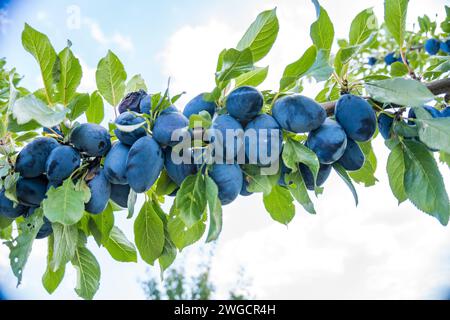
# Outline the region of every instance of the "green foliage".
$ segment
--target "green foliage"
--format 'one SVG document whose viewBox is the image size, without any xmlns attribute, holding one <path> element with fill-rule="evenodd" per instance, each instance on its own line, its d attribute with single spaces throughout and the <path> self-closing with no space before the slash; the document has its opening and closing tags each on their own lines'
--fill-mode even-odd
<svg viewBox="0 0 450 320">
<path fill-rule="evenodd" d="M 97 67 L 96 76 L 96 81 L 97 87 L 99 92 L 103 97 L 111 106 L 116 107 L 119 103 L 123 97 L 125 92 L 125 83 L 127 76 L 123 65 L 119 59 L 112 51 L 108 51 L 108 54 L 102 59 L 100 61 Z"/>
<path fill-rule="evenodd" d="M 386 26 L 392 36 L 400 47 L 403 48 L 405 37 L 405 33 L 407 10 L 409 0 L 385 0 L 384 5 L 384 17 Z"/>
</svg>

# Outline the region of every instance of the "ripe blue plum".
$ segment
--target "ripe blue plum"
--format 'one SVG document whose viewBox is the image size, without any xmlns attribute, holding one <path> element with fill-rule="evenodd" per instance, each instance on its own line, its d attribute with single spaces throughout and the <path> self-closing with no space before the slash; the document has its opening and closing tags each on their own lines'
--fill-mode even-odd
<svg viewBox="0 0 450 320">
<path fill-rule="evenodd" d="M 154 125 L 153 130 L 153 136 L 156 141 L 162 145 L 167 146 L 165 145 L 172 146 L 176 145 L 179 141 L 175 139 L 172 139 L 172 134 L 177 130 L 185 130 L 185 127 L 187 133 L 187 128 L 189 124 L 189 120 L 180 112 L 169 112 L 164 110 L 157 118 Z"/>
<path fill-rule="evenodd" d="M 399 61 L 399 59 L 394 52 L 391 52 L 387 54 L 384 59 L 385 62 L 388 66 L 394 63 L 395 62 Z"/>
<path fill-rule="evenodd" d="M 298 94 L 294 94 L 280 98 L 275 103 L 272 110 L 272 115 L 278 122 L 283 129 L 297 133 L 302 133 L 309 132 L 318 128 L 326 120 L 326 113 L 322 106 L 312 99 Z"/>
<path fill-rule="evenodd" d="M 140 103 L 142 99 L 146 96 L 147 96 L 146 92 L 143 90 L 139 90 L 139 91 L 128 93 L 124 99 L 120 103 L 118 108 L 120 113 L 123 113 L 127 111 L 131 111 L 139 113 L 140 111 Z"/>
<path fill-rule="evenodd" d="M 43 132 L 48 134 L 52 134 L 54 135 L 55 133 L 62 137 L 64 136 L 64 135 L 61 130 L 60 126 L 56 126 L 49 128 L 45 127 L 43 128 Z"/>
<path fill-rule="evenodd" d="M 70 141 L 74 146 L 77 150 L 90 156 L 95 157 L 105 156 L 111 148 L 110 134 L 105 128 L 99 125 L 91 123 L 85 123 L 80 125 L 73 129 L 70 136 Z"/>
<path fill-rule="evenodd" d="M 251 121 L 248 124 L 245 129 L 246 136 L 245 137 L 245 152 L 248 159 L 253 163 L 268 165 L 270 164 L 269 160 L 273 160 L 272 158 L 278 159 L 282 148 L 282 133 L 281 128 L 277 121 L 272 116 L 265 114 L 261 114 Z M 250 133 L 256 134 L 256 141 L 254 136 Z"/>
<path fill-rule="evenodd" d="M 130 191 L 130 186 L 125 184 L 126 185 L 123 185 L 111 184 L 111 190 L 110 199 L 112 200 L 118 205 L 124 208 L 128 207 L 128 199 Z"/>
<path fill-rule="evenodd" d="M 114 130 L 114 132 L 118 139 L 124 144 L 131 146 L 140 138 L 147 135 L 146 131 L 144 127 L 140 127 L 131 132 L 122 131 L 118 128 Z M 119 125 L 126 126 L 130 126 L 139 124 L 145 122 L 145 119 L 130 112 L 125 112 L 118 116 L 115 122 Z"/>
<path fill-rule="evenodd" d="M 81 159 L 79 152 L 70 146 L 60 146 L 54 149 L 53 149 L 48 158 L 46 164 L 46 172 L 47 176 L 50 181 L 62 181 L 69 177 L 80 165 Z"/>
<path fill-rule="evenodd" d="M 242 152 L 243 144 L 243 137 L 244 133 L 242 125 L 234 118 L 229 115 L 220 115 L 214 120 L 212 125 L 208 133 L 209 137 L 208 138 L 211 143 L 213 143 L 215 152 L 217 158 L 222 158 L 224 162 L 227 160 L 231 160 L 235 158 Z M 227 136 L 227 132 L 230 136 L 230 141 Z"/>
<path fill-rule="evenodd" d="M 16 193 L 17 199 L 20 204 L 30 207 L 35 207 L 39 206 L 46 196 L 48 180 L 45 176 L 41 176 L 33 178 L 25 178 L 21 177 L 17 182 L 16 187 Z"/>
<path fill-rule="evenodd" d="M 341 158 L 345 150 L 347 143 L 347 137 L 343 129 L 335 120 L 327 119 L 320 127 L 309 134 L 307 141 L 307 145 L 311 150 L 315 152 L 321 164 L 332 164 Z"/>
<path fill-rule="evenodd" d="M 441 113 L 441 117 L 450 117 L 450 107 L 448 106 L 442 110 Z"/>
<path fill-rule="evenodd" d="M 435 108 L 431 106 L 425 106 L 423 107 L 432 117 L 433 118 L 439 118 L 443 115 L 442 114 L 440 111 Z M 408 118 L 412 119 L 416 119 L 416 115 L 414 109 L 412 108 L 410 108 L 408 114 Z M 415 124 L 415 122 L 410 120 L 409 119 L 408 124 Z"/>
<path fill-rule="evenodd" d="M 197 171 L 197 167 L 191 160 L 191 163 L 184 163 L 177 164 L 173 161 L 173 157 L 177 156 L 175 152 L 170 148 L 166 148 L 165 153 L 165 166 L 168 175 L 174 183 L 175 182 L 180 187 L 182 183 L 188 176 L 195 174 Z"/>
<path fill-rule="evenodd" d="M 23 215 L 27 212 L 28 209 L 29 208 L 20 204 L 16 204 L 12 201 L 6 197 L 4 188 L 0 192 L 0 216 L 2 216 L 11 219 L 15 219 Z"/>
<path fill-rule="evenodd" d="M 311 191 L 315 189 L 314 183 L 314 179 L 313 174 L 309 167 L 304 164 L 300 163 L 299 166 L 300 171 L 304 180 L 306 188 Z M 323 185 L 330 175 L 332 166 L 330 165 L 321 164 L 319 170 L 316 181 L 316 185 L 319 187 Z"/>
<path fill-rule="evenodd" d="M 242 189 L 243 178 L 243 174 L 241 168 L 236 164 L 214 164 L 209 171 L 209 175 L 214 181 L 218 187 L 218 196 L 223 206 L 229 204 L 235 200 L 240 193 Z"/>
<path fill-rule="evenodd" d="M 187 118 L 194 114 L 198 114 L 202 111 L 206 111 L 213 117 L 217 107 L 216 103 L 212 101 L 208 101 L 204 99 L 205 93 L 202 93 L 197 96 L 190 101 L 185 107 L 183 113 Z"/>
<path fill-rule="evenodd" d="M 226 99 L 226 107 L 228 112 L 232 117 L 236 119 L 242 123 L 246 123 L 256 117 L 263 107 L 264 101 L 263 95 L 256 88 L 249 86 L 244 86 L 236 89 L 231 92 Z"/>
<path fill-rule="evenodd" d="M 127 161 L 130 147 L 120 142 L 116 142 L 112 147 L 110 151 L 107 155 L 104 162 L 104 171 L 105 175 L 110 182 L 114 184 L 122 185 L 127 184 Z"/>
<path fill-rule="evenodd" d="M 27 178 L 32 178 L 37 177 L 45 173 L 46 166 L 46 162 L 50 154 L 53 149 L 59 146 L 58 142 L 55 139 L 47 137 L 39 137 L 34 140 L 24 147 L 20 152 L 17 158 L 15 166 L 15 171 L 20 173 L 21 176 Z"/>
<path fill-rule="evenodd" d="M 390 139 L 391 135 L 391 130 L 394 120 L 394 115 L 391 116 L 384 113 L 383 113 L 378 116 L 378 125 L 379 131 L 383 138 L 387 140 L 388 139 Z"/>
<path fill-rule="evenodd" d="M 241 189 L 240 194 L 241 196 L 245 196 L 245 197 L 249 196 L 253 194 L 252 192 L 248 191 L 249 182 L 246 176 L 244 174 L 243 176 L 243 180 Z"/>
<path fill-rule="evenodd" d="M 91 193 L 91 197 L 88 203 L 85 204 L 85 209 L 88 213 L 95 214 L 99 214 L 104 211 L 108 203 L 111 193 L 111 185 L 106 176 L 103 169 L 100 169 L 97 173 L 94 178 L 87 183 Z"/>
<path fill-rule="evenodd" d="M 363 98 L 349 94 L 344 94 L 338 101 L 336 105 L 335 112 L 336 121 L 341 125 L 348 137 L 356 141 L 360 141 L 361 142 L 370 140 L 376 131 L 377 121 L 376 115 L 370 104 Z"/>
<path fill-rule="evenodd" d="M 439 51 L 441 44 L 441 43 L 438 39 L 432 38 L 428 39 L 427 39 L 424 45 L 425 50 L 428 54 L 432 55 L 436 55 Z"/>
<path fill-rule="evenodd" d="M 131 148 L 128 155 L 127 164 L 127 180 L 130 186 L 135 192 L 140 193 L 148 191 L 157 179 L 163 168 L 164 164 L 164 159 L 162 150 L 156 140 L 149 136 L 147 136 L 139 139 Z"/>
<path fill-rule="evenodd" d="M 347 146 L 345 151 L 342 157 L 337 162 L 348 171 L 355 171 L 361 169 L 364 164 L 365 160 L 365 156 L 360 147 L 355 141 L 351 139 L 347 139 Z"/>
<path fill-rule="evenodd" d="M 442 41 L 440 44 L 440 50 L 448 54 L 450 54 L 450 39 L 449 39 Z"/>
<path fill-rule="evenodd" d="M 141 100 L 139 106 L 140 113 L 145 114 L 150 114 L 152 107 L 151 103 L 152 97 L 150 94 L 148 94 L 141 98 Z"/>
<path fill-rule="evenodd" d="M 377 58 L 373 57 L 369 57 L 367 62 L 369 66 L 374 66 L 377 62 Z"/>
</svg>

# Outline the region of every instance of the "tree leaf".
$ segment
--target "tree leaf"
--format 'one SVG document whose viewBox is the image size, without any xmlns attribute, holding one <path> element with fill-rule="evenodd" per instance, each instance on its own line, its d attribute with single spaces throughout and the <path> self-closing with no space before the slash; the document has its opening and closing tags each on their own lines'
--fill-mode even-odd
<svg viewBox="0 0 450 320">
<path fill-rule="evenodd" d="M 365 161 L 362 168 L 356 171 L 349 172 L 350 177 L 357 183 L 364 183 L 365 187 L 369 187 L 375 185 L 378 180 L 375 176 L 375 174 L 377 167 L 377 159 L 372 147 L 371 141 L 366 142 L 362 142 L 358 143 L 365 157 Z"/>
<path fill-rule="evenodd" d="M 98 90 L 100 93 L 111 106 L 115 107 L 119 104 L 123 97 L 125 92 L 125 81 L 127 77 L 124 67 L 122 63 L 119 59 L 112 51 L 108 51 L 107 55 L 101 59 L 97 67 L 96 76 L 96 81 Z"/>
<path fill-rule="evenodd" d="M 59 223 L 52 223 L 54 238 L 53 258 L 50 263 L 51 271 L 55 272 L 60 269 L 64 267 L 74 256 L 77 244 L 78 238 L 78 230 L 76 225 L 63 225 Z"/>
<path fill-rule="evenodd" d="M 133 243 L 128 240 L 125 235 L 118 227 L 114 226 L 111 230 L 109 237 L 104 246 L 115 260 L 121 262 L 137 262 L 137 254 L 136 249 Z"/>
<path fill-rule="evenodd" d="M 450 154 L 448 153 L 442 152 L 441 150 L 440 154 L 439 159 L 441 163 L 446 164 L 449 169 L 450 167 Z"/>
<path fill-rule="evenodd" d="M 53 235 L 50 235 L 48 239 L 48 248 L 47 263 L 47 267 L 45 272 L 42 278 L 42 283 L 47 292 L 51 294 L 57 289 L 64 277 L 65 273 L 65 265 L 62 265 L 58 270 L 54 272 L 50 266 L 51 262 L 53 259 L 53 252 L 54 240 Z"/>
<path fill-rule="evenodd" d="M 91 215 L 91 219 L 95 224 L 97 230 L 99 234 L 100 238 L 98 242 L 106 246 L 110 239 L 112 230 L 114 226 L 114 214 L 113 209 L 110 203 L 109 203 L 103 212 L 99 214 L 95 215 Z"/>
<path fill-rule="evenodd" d="M 312 46 L 308 48 L 300 58 L 296 61 L 288 65 L 285 69 L 281 80 L 280 81 L 280 91 L 284 91 L 292 87 L 296 82 L 298 80 L 312 67 L 315 61 L 317 55 L 317 51 L 316 46 L 312 45 Z"/>
<path fill-rule="evenodd" d="M 99 124 L 103 121 L 104 115 L 104 105 L 103 100 L 101 96 L 98 91 L 95 91 L 91 94 L 89 107 L 87 108 L 86 113 L 87 121 L 90 123 L 94 123 Z"/>
<path fill-rule="evenodd" d="M 249 184 L 247 188 L 248 191 L 253 193 L 262 192 L 265 194 L 269 194 L 271 191 L 273 186 L 277 184 L 280 175 L 275 175 L 271 176 L 262 174 L 261 170 L 262 170 L 259 166 L 255 165 L 245 165 L 241 167 L 245 174 L 249 179 Z"/>
<path fill-rule="evenodd" d="M 254 68 L 253 62 L 253 58 L 251 50 L 247 48 L 241 51 L 234 49 L 228 49 L 225 53 L 223 58 L 223 62 L 222 69 L 216 73 L 216 77 L 219 82 L 225 82 L 238 77 L 241 75 L 253 70 Z"/>
<path fill-rule="evenodd" d="M 395 61 L 391 66 L 390 74 L 394 77 L 402 77 L 408 74 L 408 69 L 404 63 L 403 62 Z"/>
<path fill-rule="evenodd" d="M 218 197 L 218 188 L 215 182 L 208 176 L 205 177 L 206 183 L 206 196 L 209 207 L 210 225 L 208 235 L 206 242 L 210 242 L 218 239 L 222 229 L 222 210 L 221 203 Z"/>
<path fill-rule="evenodd" d="M 377 29 L 378 25 L 377 20 L 372 8 L 368 8 L 360 12 L 352 21 L 349 33 L 349 45 L 357 45 L 361 44 L 369 38 Z"/>
<path fill-rule="evenodd" d="M 312 40 L 314 44 L 318 49 L 322 49 L 326 52 L 328 58 L 333 43 L 334 35 L 334 28 L 326 10 L 322 7 L 320 7 L 317 20 L 311 25 L 310 31 L 310 35 Z"/>
<path fill-rule="evenodd" d="M 405 159 L 403 151 L 401 144 L 397 144 L 392 150 L 388 158 L 387 165 L 387 172 L 391 189 L 394 195 L 398 199 L 399 204 L 403 202 L 408 198 L 405 191 L 404 181 L 405 171 Z"/>
<path fill-rule="evenodd" d="M 235 83 L 236 81 L 235 85 L 236 87 L 247 86 L 253 86 L 255 87 L 260 85 L 266 78 L 268 74 L 269 67 L 268 66 L 263 68 L 261 67 L 257 67 L 253 70 L 243 74 L 236 78 Z"/>
<path fill-rule="evenodd" d="M 100 267 L 95 257 L 87 248 L 82 246 L 78 246 L 75 252 L 74 258 L 72 260 L 72 264 L 77 271 L 77 284 L 75 288 L 76 293 L 82 298 L 88 300 L 92 300 L 94 296 L 98 290 L 100 283 L 100 278 L 101 274 Z"/>
<path fill-rule="evenodd" d="M 291 194 L 287 189 L 277 185 L 272 188 L 272 190 L 270 193 L 263 196 L 263 201 L 266 209 L 270 214 L 272 218 L 276 221 L 286 225 L 292 220 L 295 215 L 295 207 L 293 203 L 293 199 Z"/>
<path fill-rule="evenodd" d="M 181 251 L 188 246 L 196 242 L 201 238 L 205 231 L 206 227 L 203 219 L 198 222 L 189 228 L 185 225 L 181 218 L 178 217 L 179 214 L 176 208 L 172 207 L 173 212 L 172 213 L 167 226 L 170 237 L 177 248 Z"/>
<path fill-rule="evenodd" d="M 151 202 L 146 201 L 140 211 L 140 212 L 135 221 L 134 226 L 135 243 L 142 259 L 146 262 L 151 265 L 159 258 L 163 250 L 164 244 L 164 228 L 163 223 L 153 207 Z"/>
<path fill-rule="evenodd" d="M 317 53 L 316 59 L 314 63 L 305 75 L 307 75 L 313 77 L 318 82 L 327 80 L 329 78 L 333 71 L 333 69 L 330 65 L 329 60 L 329 52 L 323 49 L 320 49 Z"/>
<path fill-rule="evenodd" d="M 136 74 L 129 80 L 126 86 L 125 94 L 132 93 L 130 92 L 135 92 L 141 90 L 148 91 L 145 81 L 140 74 Z"/>
<path fill-rule="evenodd" d="M 60 73 L 59 82 L 57 83 L 57 87 L 58 91 L 56 97 L 57 97 L 57 101 L 61 103 L 65 106 L 67 106 L 74 96 L 79 85 L 81 81 L 82 75 L 82 69 L 79 61 L 72 52 L 69 47 L 67 47 L 61 51 L 58 56 L 58 61 L 60 69 Z"/>
<path fill-rule="evenodd" d="M 72 101 L 69 103 L 68 107 L 70 111 L 68 115 L 67 116 L 71 121 L 75 120 L 79 117 L 86 112 L 90 105 L 90 98 L 89 94 L 84 93 L 86 94 L 76 94 Z"/>
<path fill-rule="evenodd" d="M 384 18 L 386 26 L 390 33 L 396 41 L 398 45 L 402 48 L 404 43 L 406 23 L 407 9 L 409 0 L 385 0 L 384 5 Z"/>
<path fill-rule="evenodd" d="M 340 164 L 334 162 L 333 167 L 338 174 L 350 189 L 355 200 L 355 203 L 357 207 L 358 205 L 358 196 L 355 188 L 349 176 L 346 171 Z"/>
<path fill-rule="evenodd" d="M 418 125 L 419 131 L 418 130 L 420 140 L 424 143 L 429 147 L 433 149 L 441 150 L 447 153 L 450 153 L 450 118 L 446 117 L 446 118 L 420 119 L 415 120 L 417 125 Z"/>
<path fill-rule="evenodd" d="M 206 208 L 207 203 L 206 196 L 206 186 L 205 179 L 201 171 L 198 174 L 187 177 L 183 182 L 176 196 L 176 206 L 179 211 L 179 216 L 183 221 L 187 227 L 191 227 L 201 219 Z"/>
<path fill-rule="evenodd" d="M 315 208 L 313 203 L 310 198 L 301 173 L 299 171 L 290 173 L 286 177 L 289 181 L 288 188 L 292 195 L 296 200 L 300 204 L 301 204 L 306 211 L 312 214 L 316 214 Z"/>
<path fill-rule="evenodd" d="M 282 156 L 284 164 L 294 172 L 298 171 L 298 166 L 300 162 L 308 166 L 313 174 L 315 180 L 316 179 L 320 166 L 319 160 L 314 152 L 300 142 L 292 139 L 288 138 L 283 148 Z"/>
<path fill-rule="evenodd" d="M 254 22 L 253 22 L 237 45 L 236 49 L 241 51 L 250 48 L 255 63 L 265 57 L 271 49 L 278 35 L 279 27 L 278 19 L 276 13 L 276 8 L 273 9 L 265 11 L 259 14 Z"/>
</svg>

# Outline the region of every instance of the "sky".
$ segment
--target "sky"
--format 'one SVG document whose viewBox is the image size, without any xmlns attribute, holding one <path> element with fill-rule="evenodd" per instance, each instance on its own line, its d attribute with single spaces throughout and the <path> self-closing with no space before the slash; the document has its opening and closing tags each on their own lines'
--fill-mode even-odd
<svg viewBox="0 0 450 320">
<path fill-rule="evenodd" d="M 287 228 L 273 221 L 265 210 L 260 195 L 240 199 L 224 208 L 224 226 L 219 241 L 213 246 L 212 276 L 217 288 L 217 298 L 224 298 L 237 279 L 239 270 L 244 267 L 246 276 L 251 279 L 251 292 L 254 297 L 262 299 L 422 299 L 442 298 L 450 286 L 450 229 L 442 227 L 436 220 L 420 212 L 407 202 L 399 207 L 390 190 L 385 170 L 388 152 L 379 137 L 373 144 L 378 157 L 377 185 L 371 188 L 357 187 L 361 203 L 356 209 L 351 194 L 334 172 L 326 184 L 324 194 L 315 200 L 317 215 L 309 215 L 299 207 L 292 223 Z M 34 90 L 41 86 L 38 68 L 32 57 L 21 47 L 20 36 L 25 22 L 47 34 L 58 51 L 65 47 L 68 38 L 73 44 L 72 49 L 81 60 L 84 75 L 80 90 L 88 92 L 95 90 L 95 69 L 98 61 L 110 49 L 116 53 L 124 64 L 129 77 L 139 73 L 144 77 L 151 92 L 163 90 L 170 76 L 172 92 L 188 92 L 176 105 L 180 110 L 188 100 L 201 92 L 211 90 L 214 85 L 214 73 L 217 56 L 223 48 L 233 47 L 259 12 L 275 7 L 280 21 L 280 32 L 273 51 L 260 62 L 261 66 L 270 65 L 269 75 L 261 89 L 276 88 L 284 67 L 297 59 L 311 44 L 308 27 L 315 19 L 315 8 L 309 0 L 249 1 L 227 0 L 160 1 L 17 0 L 0 2 L 0 54 L 24 76 L 23 85 Z M 41 277 L 45 269 L 46 241 L 36 241 L 25 272 L 23 284 L 17 289 L 9 265 L 7 248 L 0 245 L 0 282 L 12 298 L 47 299 L 78 299 L 73 290 L 76 280 L 75 270 L 69 268 L 59 289 L 50 297 L 41 286 Z M 96 299 L 145 299 L 140 282 L 152 268 L 142 263 L 124 265 L 114 261 L 105 250 L 90 242 L 89 247 L 96 254 L 102 269 L 101 285 Z M 334 25 L 337 39 L 346 37 L 352 18 L 363 9 L 373 7 L 381 22 L 383 15 L 383 0 L 342 1 L 322 0 L 321 4 L 327 10 Z M 408 23 L 410 29 L 416 17 L 423 14 L 444 16 L 445 0 L 437 1 L 410 0 Z M 180 262 L 188 273 L 195 273 L 196 265 L 205 258 L 200 251 L 212 248 L 202 242 L 182 252 Z M 132 239 L 133 221 L 125 219 L 125 213 L 116 213 L 116 224 Z M 321 84 L 308 83 L 303 94 L 314 97 Z M 449 168 L 441 167 L 448 190 L 450 190 Z M 171 208 L 169 200 L 164 208 Z"/>
</svg>

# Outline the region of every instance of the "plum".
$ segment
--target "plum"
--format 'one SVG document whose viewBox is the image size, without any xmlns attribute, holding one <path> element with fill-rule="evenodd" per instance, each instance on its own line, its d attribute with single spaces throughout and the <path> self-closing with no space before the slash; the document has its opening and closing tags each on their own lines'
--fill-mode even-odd
<svg viewBox="0 0 450 320">
<path fill-rule="evenodd" d="M 197 166 L 193 163 L 182 163 L 178 164 L 174 163 L 173 158 L 175 154 L 170 147 L 165 150 L 165 166 L 168 175 L 174 183 L 175 182 L 180 187 L 185 178 L 196 173 L 197 171 Z"/>
<path fill-rule="evenodd" d="M 231 160 L 235 158 L 241 153 L 243 145 L 243 137 L 244 133 L 243 129 L 241 125 L 236 119 L 229 115 L 219 115 L 214 121 L 209 131 L 208 129 L 208 136 L 209 141 L 213 144 L 216 155 L 221 156 L 224 163 L 227 160 Z M 228 140 L 227 133 L 230 135 L 231 140 Z"/>
<path fill-rule="evenodd" d="M 425 50 L 428 54 L 432 55 L 436 55 L 439 51 L 441 44 L 441 43 L 438 39 L 432 38 L 428 39 L 427 39 L 424 45 Z"/>
<path fill-rule="evenodd" d="M 369 57 L 367 62 L 369 66 L 374 66 L 377 62 L 377 58 L 373 57 Z"/>
<path fill-rule="evenodd" d="M 450 54 L 450 39 L 448 39 L 446 40 L 441 42 L 440 45 L 440 50 L 448 54 Z"/>
<path fill-rule="evenodd" d="M 242 123 L 246 123 L 256 117 L 263 107 L 264 101 L 263 95 L 256 88 L 249 86 L 243 86 L 234 90 L 230 93 L 226 99 L 226 108 L 228 112 L 232 117 L 236 119 Z"/>
<path fill-rule="evenodd" d="M 148 94 L 143 97 L 142 97 L 140 101 L 139 106 L 140 113 L 145 114 L 150 114 L 152 106 L 151 104 L 152 96 L 149 94 Z"/>
<path fill-rule="evenodd" d="M 283 129 L 297 133 L 305 133 L 316 129 L 326 120 L 326 113 L 323 107 L 311 98 L 297 94 L 281 97 L 275 103 L 272 110 L 272 115 L 278 122 Z"/>
<path fill-rule="evenodd" d="M 88 203 L 85 204 L 85 209 L 88 213 L 95 214 L 99 214 L 104 211 L 108 203 L 109 199 L 111 195 L 111 185 L 106 176 L 103 169 L 100 169 L 97 173 L 94 178 L 87 183 L 91 193 L 91 197 Z"/>
<path fill-rule="evenodd" d="M 140 104 L 141 100 L 148 94 L 143 90 L 139 90 L 139 91 L 128 93 L 124 99 L 120 103 L 118 108 L 120 113 L 123 113 L 127 111 L 131 111 L 139 113 L 141 111 L 140 108 Z"/>
<path fill-rule="evenodd" d="M 180 112 L 177 108 L 176 106 L 172 105 L 171 105 L 167 107 L 160 112 L 160 116 L 161 114 L 172 113 L 180 113 Z"/>
<path fill-rule="evenodd" d="M 50 181 L 62 181 L 69 177 L 80 165 L 81 159 L 79 152 L 70 146 L 60 146 L 54 149 L 53 149 L 48 158 L 46 164 L 46 172 L 47 176 Z"/>
<path fill-rule="evenodd" d="M 46 166 L 46 162 L 50 154 L 53 149 L 59 146 L 58 142 L 55 139 L 47 137 L 39 137 L 34 140 L 27 145 L 22 149 L 17 157 L 15 165 L 15 171 L 19 172 L 22 177 L 29 178 L 34 178 L 39 176 L 45 173 Z"/>
<path fill-rule="evenodd" d="M 249 182 L 246 176 L 244 174 L 243 176 L 242 186 L 241 188 L 240 195 L 245 197 L 249 196 L 253 194 L 252 192 L 248 191 Z"/>
<path fill-rule="evenodd" d="M 177 130 L 186 130 L 189 124 L 189 120 L 180 112 L 166 112 L 165 110 L 156 118 L 153 130 L 153 137 L 156 141 L 162 145 L 175 146 L 179 141 L 172 140 L 172 134 Z"/>
<path fill-rule="evenodd" d="M 55 133 L 62 137 L 64 137 L 64 135 L 61 130 L 60 126 L 56 126 L 49 128 L 45 127 L 43 128 L 43 132 L 48 134 L 52 134 L 54 135 Z"/>
<path fill-rule="evenodd" d="M 387 54 L 384 59 L 385 62 L 388 66 L 394 63 L 395 62 L 397 62 L 399 58 L 396 56 L 394 52 L 391 52 Z"/>
<path fill-rule="evenodd" d="M 247 124 L 245 131 L 245 153 L 250 162 L 265 165 L 270 164 L 270 159 L 276 157 L 278 160 L 282 147 L 282 133 L 281 128 L 276 120 L 272 116 L 265 114 L 261 114 Z"/>
<path fill-rule="evenodd" d="M 423 106 L 423 107 L 432 117 L 433 118 L 440 118 L 442 115 L 442 113 L 438 110 L 435 108 L 431 106 Z M 416 119 L 416 115 L 414 109 L 415 108 L 410 108 L 408 114 L 408 118 L 411 119 Z M 412 124 L 411 125 L 415 124 L 415 122 L 411 120 L 408 120 L 408 124 Z"/>
<path fill-rule="evenodd" d="M 206 111 L 213 117 L 217 107 L 216 103 L 212 101 L 208 101 L 204 99 L 205 93 L 201 93 L 203 94 L 200 94 L 194 98 L 189 102 L 187 104 L 184 109 L 183 113 L 188 119 L 191 115 L 195 114 L 199 114 L 202 111 Z"/>
<path fill-rule="evenodd" d="M 15 219 L 23 215 L 28 211 L 28 207 L 24 206 L 20 204 L 16 204 L 12 201 L 6 197 L 4 188 L 0 192 L 0 216 L 5 217 L 11 219 Z"/>
<path fill-rule="evenodd" d="M 393 114 L 392 116 L 383 113 L 378 116 L 378 125 L 379 131 L 383 138 L 387 140 L 388 139 L 390 139 L 391 135 L 391 131 L 394 120 Z"/>
<path fill-rule="evenodd" d="M 108 131 L 100 125 L 91 123 L 85 123 L 80 125 L 73 129 L 70 136 L 70 141 L 74 146 L 79 151 L 93 157 L 99 157 L 104 156 L 107 154 L 111 147 L 110 135 Z"/>
<path fill-rule="evenodd" d="M 315 189 L 313 173 L 312 172 L 306 164 L 300 163 L 299 166 L 300 171 L 304 180 L 306 188 L 311 191 Z M 316 181 L 316 185 L 319 187 L 323 185 L 328 178 L 330 174 L 332 166 L 331 165 L 321 164 L 318 173 Z"/>
<path fill-rule="evenodd" d="M 110 182 L 114 184 L 122 185 L 127 184 L 127 161 L 130 147 L 120 142 L 116 142 L 112 147 L 110 151 L 107 155 L 104 162 L 104 171 L 105 175 Z"/>
<path fill-rule="evenodd" d="M 241 168 L 236 164 L 214 164 L 209 171 L 209 175 L 214 181 L 218 187 L 218 196 L 223 206 L 229 204 L 235 200 L 240 193 L 242 189 L 243 178 L 243 174 Z"/>
<path fill-rule="evenodd" d="M 356 141 L 364 142 L 370 140 L 376 131 L 377 120 L 375 112 L 369 103 L 363 98 L 349 94 L 346 94 L 341 96 L 341 97 L 336 104 L 335 111 L 335 117 L 337 122 L 341 125 L 348 137 Z"/>
<path fill-rule="evenodd" d="M 39 230 L 36 236 L 36 239 L 44 239 L 50 236 L 53 232 L 52 224 L 45 216 L 43 219 L 44 223 Z"/>
<path fill-rule="evenodd" d="M 127 208 L 128 204 L 128 199 L 130 191 L 130 186 L 126 184 L 122 185 L 115 184 L 111 184 L 111 190 L 110 199 L 114 201 L 115 203 L 124 208 Z"/>
<path fill-rule="evenodd" d="M 162 150 L 156 140 L 149 136 L 147 136 L 139 139 L 131 148 L 128 155 L 127 164 L 127 180 L 130 186 L 135 192 L 140 193 L 148 191 L 157 179 L 163 168 L 164 164 L 164 159 Z"/>
<path fill-rule="evenodd" d="M 441 113 L 441 117 L 450 117 L 450 107 L 448 106 L 442 110 Z"/>
<path fill-rule="evenodd" d="M 327 119 L 320 127 L 309 134 L 307 141 L 307 145 L 311 150 L 315 152 L 321 164 L 332 164 L 341 158 L 345 150 L 347 143 L 347 137 L 344 130 L 335 120 Z"/>
<path fill-rule="evenodd" d="M 128 146 L 132 146 L 135 141 L 147 134 L 144 126 L 138 128 L 131 132 L 122 131 L 118 128 L 114 130 L 114 132 L 119 141 Z M 119 115 L 115 121 L 116 124 L 124 126 L 130 126 L 139 124 L 145 122 L 145 119 L 134 114 L 130 112 L 125 112 Z"/>
<path fill-rule="evenodd" d="M 17 182 L 16 187 L 16 195 L 18 200 L 20 204 L 30 207 L 35 207 L 39 206 L 46 196 L 48 180 L 45 176 L 41 176 L 33 178 L 25 178 L 21 177 Z"/>
<path fill-rule="evenodd" d="M 347 138 L 347 145 L 345 151 L 343 155 L 337 162 L 348 171 L 356 171 L 361 169 L 364 164 L 365 160 L 365 156 L 360 147 L 354 140 Z"/>
</svg>

